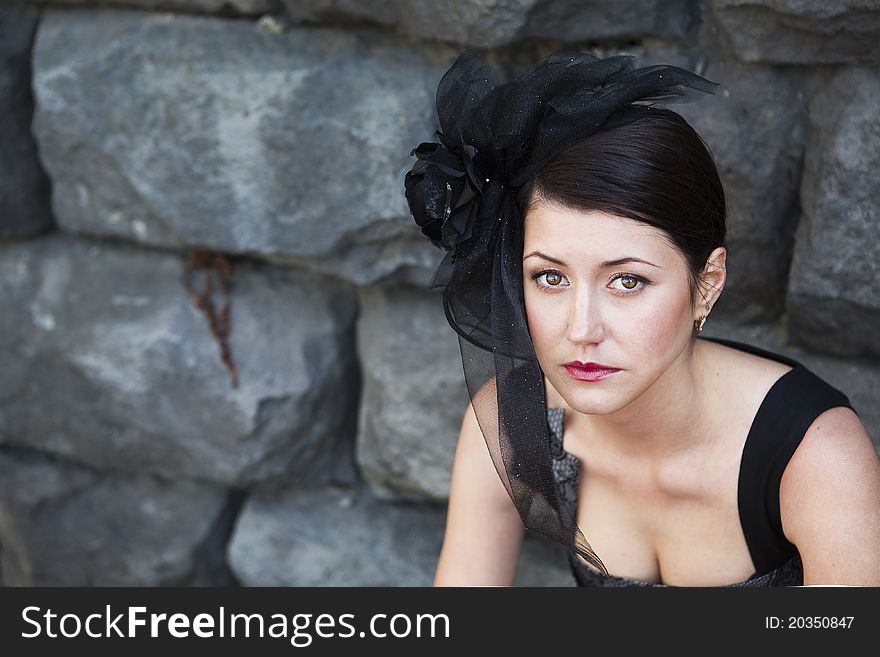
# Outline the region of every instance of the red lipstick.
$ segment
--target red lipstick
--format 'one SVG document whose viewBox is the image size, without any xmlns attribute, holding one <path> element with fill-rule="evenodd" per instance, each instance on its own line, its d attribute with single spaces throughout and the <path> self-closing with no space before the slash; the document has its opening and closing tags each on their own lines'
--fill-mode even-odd
<svg viewBox="0 0 880 657">
<path fill-rule="evenodd" d="M 580 381 L 598 381 L 607 377 L 619 371 L 621 369 L 593 362 L 583 363 L 579 361 L 571 361 L 563 366 L 573 378 Z"/>
</svg>

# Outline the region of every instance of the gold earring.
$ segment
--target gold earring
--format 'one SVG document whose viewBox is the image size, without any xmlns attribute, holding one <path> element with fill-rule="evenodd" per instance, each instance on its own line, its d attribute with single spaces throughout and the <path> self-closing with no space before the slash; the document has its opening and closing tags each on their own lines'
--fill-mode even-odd
<svg viewBox="0 0 880 657">
<path fill-rule="evenodd" d="M 707 309 L 706 313 L 701 315 L 699 319 L 694 321 L 695 327 L 698 332 L 702 332 L 708 313 L 711 311 L 711 307 L 707 302 Z"/>
</svg>

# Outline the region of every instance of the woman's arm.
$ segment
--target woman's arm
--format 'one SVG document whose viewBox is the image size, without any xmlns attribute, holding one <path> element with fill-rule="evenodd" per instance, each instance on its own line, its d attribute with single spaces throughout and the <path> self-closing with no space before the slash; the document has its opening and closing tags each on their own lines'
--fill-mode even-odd
<svg viewBox="0 0 880 657">
<path fill-rule="evenodd" d="M 836 407 L 823 412 L 810 426 L 783 474 L 780 487 L 780 511 L 785 535 L 798 548 L 804 567 L 804 585 L 825 584 L 880 586 L 880 460 L 869 436 L 855 413 L 847 407 Z"/>
<path fill-rule="evenodd" d="M 514 580 L 525 529 L 513 503 L 496 470 L 474 412 L 473 406 L 469 403 L 463 419 L 454 459 L 444 540 L 435 575 L 434 586 L 511 585 Z"/>
</svg>

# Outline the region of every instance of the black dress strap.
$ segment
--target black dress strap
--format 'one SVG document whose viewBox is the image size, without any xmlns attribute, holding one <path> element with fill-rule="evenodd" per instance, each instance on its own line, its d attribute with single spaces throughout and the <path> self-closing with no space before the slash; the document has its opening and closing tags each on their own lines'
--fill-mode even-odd
<svg viewBox="0 0 880 657">
<path fill-rule="evenodd" d="M 758 575 L 768 572 L 798 554 L 796 547 L 785 537 L 782 527 L 779 497 L 781 479 L 786 467 L 811 424 L 824 411 L 839 406 L 848 407 L 858 414 L 845 394 L 825 381 L 796 360 L 740 342 L 716 338 L 702 338 L 708 339 L 791 365 L 792 369 L 775 382 L 768 392 L 758 410 L 747 437 L 743 452 L 738 483 L 738 499 L 740 519 L 747 544 Z"/>
</svg>

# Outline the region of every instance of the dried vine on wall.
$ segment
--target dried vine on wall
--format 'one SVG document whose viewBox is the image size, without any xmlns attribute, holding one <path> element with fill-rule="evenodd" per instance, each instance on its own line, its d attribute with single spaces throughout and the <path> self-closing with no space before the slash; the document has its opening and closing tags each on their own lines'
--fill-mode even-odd
<svg viewBox="0 0 880 657">
<path fill-rule="evenodd" d="M 238 378 L 237 369 L 232 357 L 228 342 L 230 323 L 230 292 L 232 287 L 233 267 L 231 260 L 224 254 L 205 250 L 189 252 L 183 280 L 185 286 L 195 306 L 207 317 L 210 329 L 220 349 L 221 358 L 231 374 L 233 388 L 238 388 Z M 203 271 L 204 287 L 198 291 L 191 281 L 199 271 Z M 218 314 L 214 303 L 213 296 L 215 286 L 215 280 L 223 301 Z"/>
</svg>

